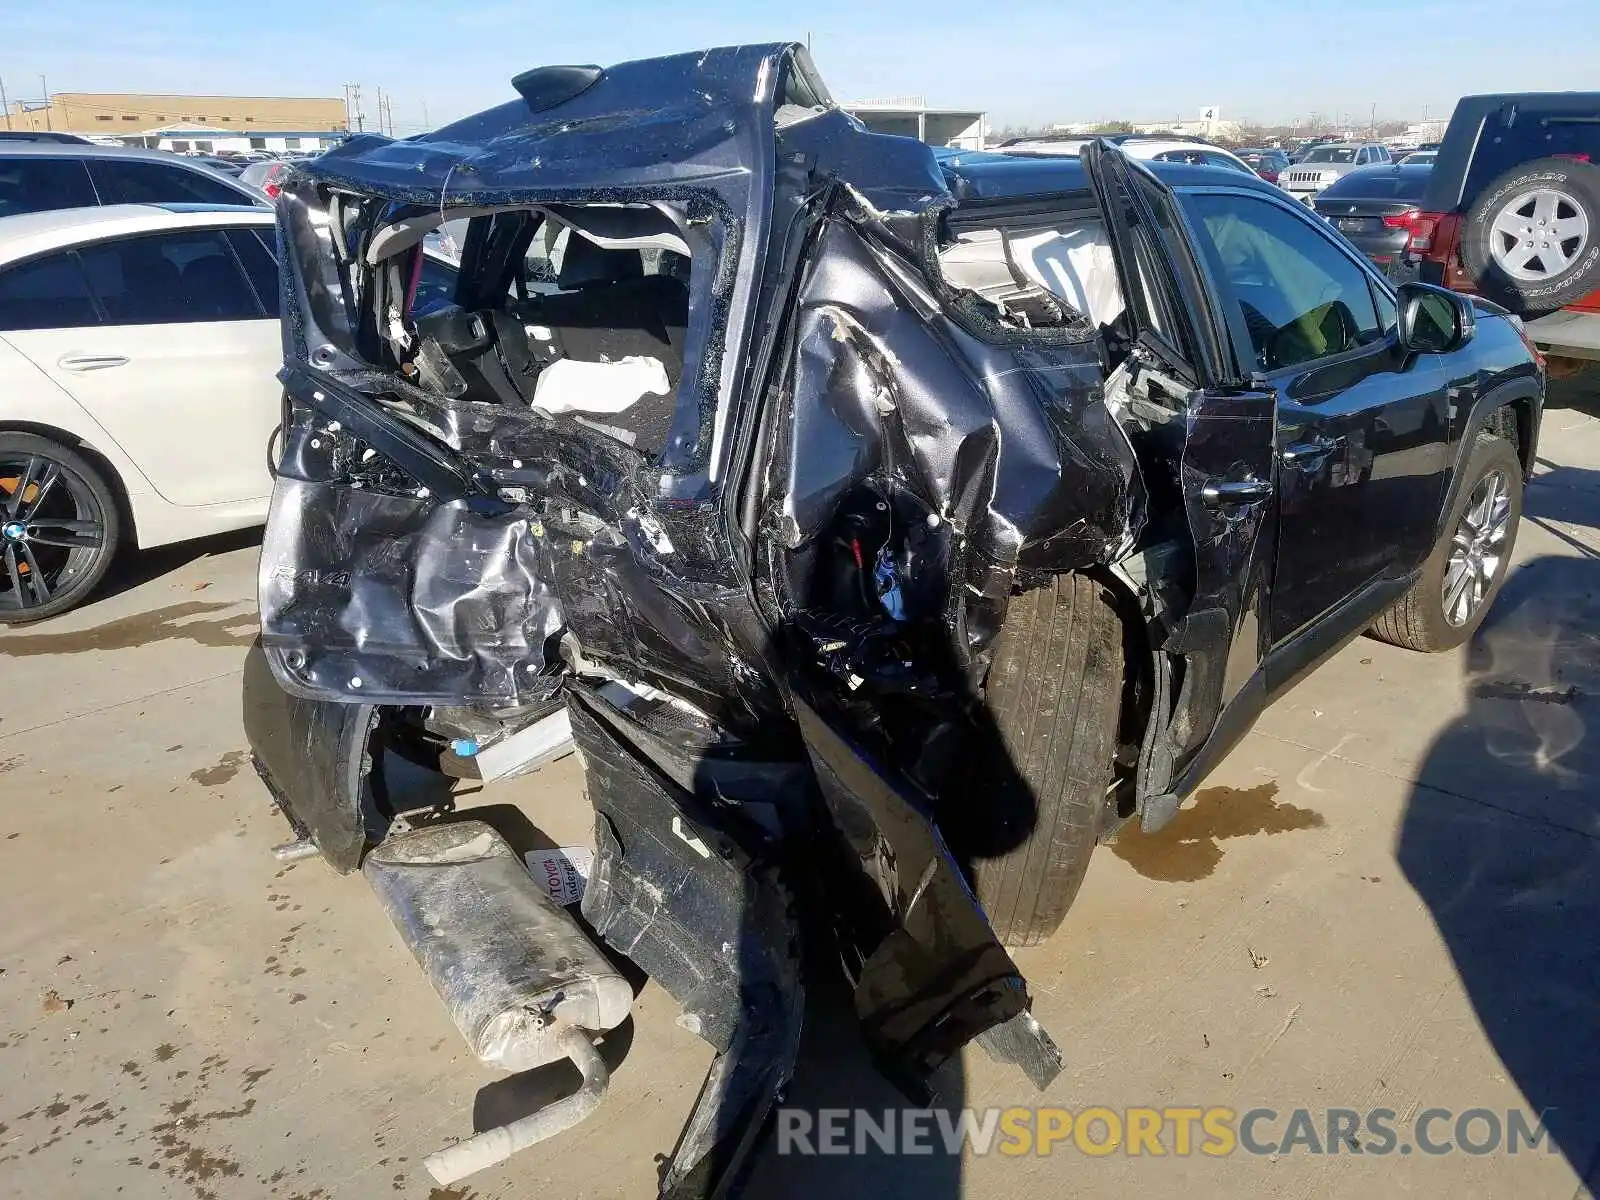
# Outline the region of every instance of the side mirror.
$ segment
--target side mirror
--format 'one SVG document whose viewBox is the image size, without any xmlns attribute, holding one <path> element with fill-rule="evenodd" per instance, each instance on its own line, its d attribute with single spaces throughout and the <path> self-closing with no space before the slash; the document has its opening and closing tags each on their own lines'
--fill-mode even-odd
<svg viewBox="0 0 1600 1200">
<path fill-rule="evenodd" d="M 1409 282 L 1398 288 L 1398 336 L 1400 345 L 1407 350 L 1419 353 L 1449 353 L 1466 344 L 1475 334 L 1475 313 L 1469 298 L 1442 288 L 1418 282 Z"/>
</svg>

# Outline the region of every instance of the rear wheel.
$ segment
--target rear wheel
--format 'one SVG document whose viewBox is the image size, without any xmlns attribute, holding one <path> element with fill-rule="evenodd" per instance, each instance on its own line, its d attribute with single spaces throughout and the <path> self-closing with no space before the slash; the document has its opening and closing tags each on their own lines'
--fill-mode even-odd
<svg viewBox="0 0 1600 1200">
<path fill-rule="evenodd" d="M 1123 687 L 1124 664 L 1122 623 L 1105 589 L 1083 576 L 1061 575 L 1048 586 L 1015 597 L 996 641 L 985 699 L 994 734 L 972 790 L 970 822 L 983 825 L 972 839 L 975 892 L 1002 943 L 1031 946 L 1045 939 L 1060 925 L 1082 882 L 1103 821 L 1112 775 Z"/>
<path fill-rule="evenodd" d="M 21 623 L 43 619 L 68 610 L 85 598 L 102 578 L 114 555 L 118 533 L 117 509 L 108 485 L 85 457 L 52 440 L 31 434 L 0 433 L 0 623 Z"/>
<path fill-rule="evenodd" d="M 1440 539 L 1411 589 L 1377 620 L 1370 631 L 1381 640 L 1427 653 L 1452 649 L 1466 642 L 1481 624 L 1508 571 L 1523 506 L 1523 477 L 1516 452 L 1506 439 L 1481 433 L 1466 464 L 1464 478 Z"/>
</svg>

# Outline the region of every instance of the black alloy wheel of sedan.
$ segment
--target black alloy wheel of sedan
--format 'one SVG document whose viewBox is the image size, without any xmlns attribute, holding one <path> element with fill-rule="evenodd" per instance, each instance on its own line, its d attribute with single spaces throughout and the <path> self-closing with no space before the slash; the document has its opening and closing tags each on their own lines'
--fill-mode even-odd
<svg viewBox="0 0 1600 1200">
<path fill-rule="evenodd" d="M 0 624 L 35 621 L 63 612 L 81 601 L 102 578 L 114 555 L 119 530 L 116 503 L 100 474 L 81 454 L 48 439 L 30 434 L 0 433 Z"/>
</svg>

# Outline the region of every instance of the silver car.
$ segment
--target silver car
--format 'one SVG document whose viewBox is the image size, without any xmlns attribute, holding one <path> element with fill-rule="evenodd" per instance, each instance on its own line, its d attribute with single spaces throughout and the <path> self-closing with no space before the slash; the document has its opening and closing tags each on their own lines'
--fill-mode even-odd
<svg viewBox="0 0 1600 1200">
<path fill-rule="evenodd" d="M 1363 167 L 1389 164 L 1392 160 L 1389 150 L 1380 143 L 1326 143 L 1312 149 L 1303 160 L 1280 175 L 1278 184 L 1296 198 L 1310 207 L 1320 192 L 1345 174 Z"/>
</svg>

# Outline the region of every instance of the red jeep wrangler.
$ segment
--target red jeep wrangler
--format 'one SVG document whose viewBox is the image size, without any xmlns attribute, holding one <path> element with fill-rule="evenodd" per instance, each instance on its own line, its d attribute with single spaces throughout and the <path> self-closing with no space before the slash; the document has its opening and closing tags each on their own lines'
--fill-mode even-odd
<svg viewBox="0 0 1600 1200">
<path fill-rule="evenodd" d="M 1571 374 L 1600 362 L 1600 93 L 1566 92 L 1486 95 L 1463 98 L 1456 107 L 1437 158 L 1409 250 L 1418 259 L 1422 280 L 1489 297 L 1523 318 L 1529 335 L 1550 360 L 1551 375 Z"/>
</svg>

